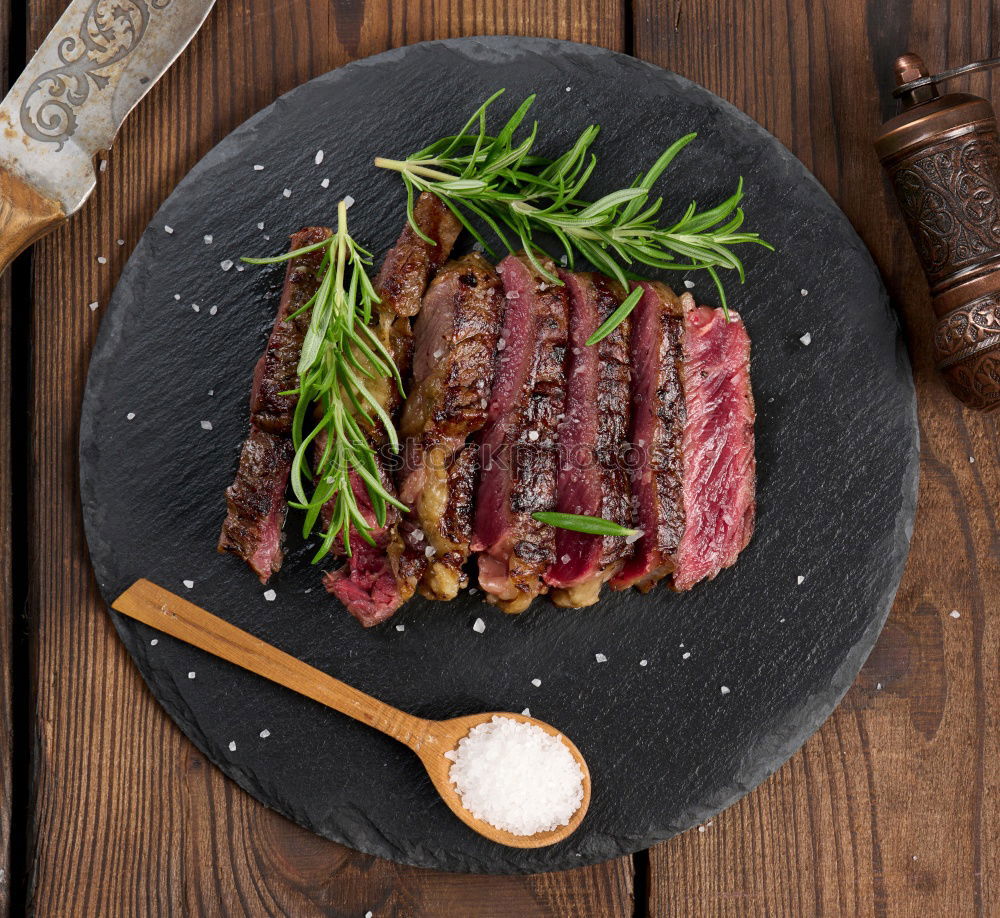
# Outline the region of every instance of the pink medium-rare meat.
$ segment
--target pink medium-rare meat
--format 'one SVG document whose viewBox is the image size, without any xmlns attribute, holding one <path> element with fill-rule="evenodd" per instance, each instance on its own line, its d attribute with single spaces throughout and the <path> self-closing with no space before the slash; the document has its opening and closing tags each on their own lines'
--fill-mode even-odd
<svg viewBox="0 0 1000 918">
<path fill-rule="evenodd" d="M 282 530 L 287 511 L 285 492 L 294 451 L 290 439 L 293 413 L 298 400 L 296 395 L 281 394 L 298 387 L 297 368 L 303 339 L 310 320 L 309 312 L 290 319 L 315 293 L 319 285 L 316 274 L 324 252 L 318 250 L 295 257 L 287 264 L 284 284 L 275 321 L 264 352 L 255 366 L 250 401 L 250 433 L 243 445 L 235 481 L 226 491 L 227 515 L 221 529 L 217 550 L 234 554 L 243 559 L 264 584 L 280 567 L 283 559 Z M 330 229 L 310 226 L 291 237 L 291 251 L 330 238 Z"/>
<path fill-rule="evenodd" d="M 686 310 L 683 349 L 686 414 L 682 450 L 684 458 L 683 493 L 685 528 L 675 555 L 672 585 L 678 591 L 688 590 L 701 580 L 714 578 L 722 569 L 732 565 L 753 534 L 755 515 L 755 453 L 754 432 L 755 412 L 749 373 L 750 340 L 740 316 L 731 310 L 728 323 L 721 309 L 693 306 L 693 301 Z"/>
<path fill-rule="evenodd" d="M 498 267 L 506 291 L 507 305 L 501 340 L 503 345 L 482 436 L 482 467 L 475 512 L 473 551 L 478 551 L 479 583 L 492 601 L 506 612 L 522 612 L 546 587 L 542 577 L 555 559 L 555 536 L 553 528 L 533 520 L 532 513 L 555 510 L 557 495 L 558 453 L 557 429 L 565 404 L 564 360 L 567 342 L 568 296 L 564 286 L 547 281 L 525 256 L 508 256 Z M 547 270 L 555 274 L 554 264 L 546 262 Z"/>
<path fill-rule="evenodd" d="M 476 450 L 465 447 L 467 438 L 480 430 L 485 422 L 505 302 L 504 291 L 498 274 L 481 255 L 471 254 L 446 265 L 438 272 L 425 297 L 414 327 L 415 347 L 412 385 L 400 422 L 400 433 L 406 445 L 404 466 L 398 480 L 401 500 L 412 509 L 401 524 L 402 544 L 393 565 L 411 593 L 416 584 L 427 597 L 450 601 L 468 581 L 463 569 L 470 553 L 472 488 L 477 468 Z"/>
<path fill-rule="evenodd" d="M 379 527 L 366 487 L 360 478 L 352 472 L 351 483 L 355 499 L 367 524 L 375 544 L 371 545 L 360 536 L 353 526 L 350 533 L 351 555 L 342 567 L 323 576 L 323 583 L 328 592 L 340 599 L 351 614 L 365 627 L 370 627 L 390 618 L 405 600 L 400 591 L 395 574 L 389 562 L 388 551 L 391 542 L 398 537 L 399 510 L 387 505 L 385 524 Z M 380 476 L 384 486 L 391 489 L 391 481 L 384 469 L 380 467 Z"/>
<path fill-rule="evenodd" d="M 675 554 L 684 530 L 683 475 L 682 441 L 686 414 L 682 384 L 682 338 L 684 322 L 684 306 L 672 291 L 663 284 L 642 281 L 643 295 L 631 315 L 630 359 L 633 368 L 630 437 L 634 455 L 630 463 L 635 527 L 643 533 L 633 547 L 633 553 L 610 583 L 616 590 L 635 586 L 644 591 L 673 571 Z"/>
<path fill-rule="evenodd" d="M 558 511 L 566 513 L 598 516 L 628 527 L 632 522 L 631 488 L 626 467 L 630 410 L 629 321 L 625 321 L 598 343 L 588 347 L 586 341 L 620 304 L 625 294 L 619 285 L 602 276 L 559 271 L 570 297 L 566 409 L 559 430 Z M 602 584 L 616 572 L 632 548 L 624 538 L 595 536 L 560 528 L 555 530 L 555 561 L 545 576 L 556 605 L 577 608 L 597 603 Z"/>
</svg>

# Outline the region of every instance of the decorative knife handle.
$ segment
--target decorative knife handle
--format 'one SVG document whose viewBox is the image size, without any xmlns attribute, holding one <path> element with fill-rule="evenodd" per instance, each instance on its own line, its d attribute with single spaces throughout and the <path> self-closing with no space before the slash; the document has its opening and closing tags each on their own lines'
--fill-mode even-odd
<svg viewBox="0 0 1000 918">
<path fill-rule="evenodd" d="M 0 169 L 0 274 L 4 271 L 13 259 L 32 243 L 66 219 L 61 206 L 57 203 L 42 196 L 32 187 L 7 170 Z"/>
</svg>

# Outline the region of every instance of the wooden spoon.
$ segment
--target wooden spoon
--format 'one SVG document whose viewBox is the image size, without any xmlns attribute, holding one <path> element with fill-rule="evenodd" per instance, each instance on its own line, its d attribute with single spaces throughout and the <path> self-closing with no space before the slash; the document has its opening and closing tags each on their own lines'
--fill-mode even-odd
<svg viewBox="0 0 1000 918">
<path fill-rule="evenodd" d="M 451 810 L 469 827 L 494 842 L 521 848 L 543 847 L 563 840 L 579 826 L 590 803 L 591 785 L 588 767 L 577 747 L 551 725 L 531 717 L 507 712 L 490 712 L 437 721 L 418 718 L 382 702 L 322 672 L 145 579 L 140 579 L 111 604 L 116 611 L 259 675 L 377 729 L 408 746 L 420 758 L 437 791 Z M 579 764 L 583 777 L 583 797 L 580 807 L 565 826 L 525 837 L 507 832 L 473 816 L 464 806 L 448 775 L 451 762 L 445 757 L 473 727 L 489 721 L 496 715 L 535 725 L 554 736 L 559 736 Z"/>
</svg>

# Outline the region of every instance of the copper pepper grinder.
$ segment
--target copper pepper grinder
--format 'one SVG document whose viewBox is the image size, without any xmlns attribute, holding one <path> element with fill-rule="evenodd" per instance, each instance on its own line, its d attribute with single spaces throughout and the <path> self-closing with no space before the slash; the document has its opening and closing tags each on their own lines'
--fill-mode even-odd
<svg viewBox="0 0 1000 918">
<path fill-rule="evenodd" d="M 930 286 L 937 323 L 934 338 L 937 365 L 952 393 L 968 406 L 986 410 L 1000 408 L 1000 149 L 995 111 L 987 100 L 967 93 L 939 94 L 937 84 L 957 75 L 1000 65 L 1000 58 L 977 62 L 930 77 L 920 56 L 907 53 L 895 60 L 896 87 L 894 94 L 902 101 L 901 113 L 884 124 L 874 146 L 891 181 Z"/>
</svg>

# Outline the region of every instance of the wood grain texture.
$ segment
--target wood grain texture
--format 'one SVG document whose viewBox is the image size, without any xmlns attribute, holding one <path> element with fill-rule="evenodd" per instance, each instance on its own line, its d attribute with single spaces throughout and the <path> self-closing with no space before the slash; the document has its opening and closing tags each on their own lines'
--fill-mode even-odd
<svg viewBox="0 0 1000 918">
<path fill-rule="evenodd" d="M 66 219 L 62 206 L 38 193 L 35 189 L 7 170 L 0 169 L 0 270 L 5 270 L 16 257 L 34 241 Z"/>
<path fill-rule="evenodd" d="M 774 133 L 812 169 L 857 227 L 881 268 L 906 330 L 917 385 L 922 446 L 920 497 L 911 555 L 887 628 L 855 686 L 823 729 L 773 778 L 709 825 L 657 847 L 650 853 L 649 914 L 655 916 L 986 916 L 1000 914 L 1000 823 L 997 697 L 1000 686 L 1000 417 L 961 408 L 934 372 L 931 339 L 934 318 L 919 264 L 870 144 L 882 120 L 894 111 L 889 98 L 892 59 L 904 50 L 919 52 L 934 71 L 1000 53 L 1000 18 L 990 0 L 947 3 L 936 0 L 819 0 L 807 4 L 770 0 L 637 0 L 634 19 L 636 55 L 684 74 L 732 101 Z M 999 101 L 987 75 L 957 85 Z"/>
<path fill-rule="evenodd" d="M 320 915 L 493 916 L 632 915 L 632 858 L 560 874 L 531 877 L 466 877 L 408 868 L 353 852 L 318 838 L 271 812 L 227 781 L 189 744 L 153 701 L 114 633 L 90 573 L 78 507 L 76 432 L 87 362 L 102 312 L 125 259 L 153 213 L 177 182 L 216 141 L 283 91 L 356 57 L 427 38 L 484 33 L 545 34 L 623 48 L 624 8 L 615 0 L 485 2 L 350 0 L 229 0 L 218 4 L 194 42 L 126 122 L 92 198 L 79 215 L 34 248 L 32 348 L 33 356 L 30 507 L 30 594 L 33 773 L 37 801 L 30 830 L 31 906 L 39 916 Z M 64 8 L 63 0 L 28 0 L 28 52 L 35 48 Z"/>
</svg>

